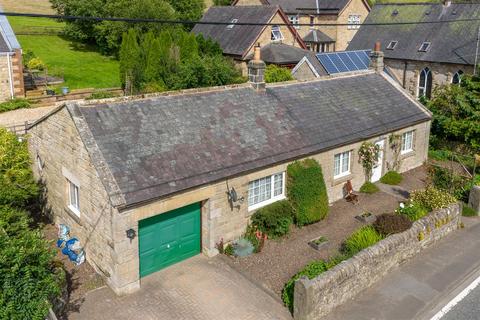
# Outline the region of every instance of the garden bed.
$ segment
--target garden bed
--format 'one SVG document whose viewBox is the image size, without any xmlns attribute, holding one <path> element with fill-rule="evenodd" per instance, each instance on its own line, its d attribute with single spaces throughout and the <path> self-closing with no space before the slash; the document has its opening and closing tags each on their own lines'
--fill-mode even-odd
<svg viewBox="0 0 480 320">
<path fill-rule="evenodd" d="M 286 237 L 276 240 L 267 240 L 262 252 L 246 257 L 233 259 L 232 265 L 240 271 L 247 274 L 250 278 L 274 292 L 274 294 L 280 298 L 284 284 L 296 273 L 312 260 L 327 259 L 337 254 L 345 238 L 365 224 L 354 218 L 366 210 L 377 215 L 387 212 L 393 212 L 398 206 L 398 198 L 380 191 L 374 194 L 359 194 L 359 205 L 353 205 L 343 200 L 336 201 L 331 207 L 329 215 L 322 221 L 302 228 L 292 227 L 290 234 Z M 400 185 L 403 189 L 411 190 L 424 188 L 426 174 L 423 166 L 403 174 L 404 179 Z M 308 242 L 321 236 L 328 238 L 328 243 L 320 250 L 312 250 Z"/>
</svg>

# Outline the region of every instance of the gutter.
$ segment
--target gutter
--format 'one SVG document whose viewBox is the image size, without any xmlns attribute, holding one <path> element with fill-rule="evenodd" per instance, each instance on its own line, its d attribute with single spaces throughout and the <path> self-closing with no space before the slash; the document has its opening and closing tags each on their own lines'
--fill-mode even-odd
<svg viewBox="0 0 480 320">
<path fill-rule="evenodd" d="M 14 98 L 14 94 L 13 79 L 12 69 L 11 60 L 11 55 L 9 54 L 7 54 L 7 59 L 8 71 L 9 77 L 10 91 L 10 95 L 12 99 Z"/>
</svg>

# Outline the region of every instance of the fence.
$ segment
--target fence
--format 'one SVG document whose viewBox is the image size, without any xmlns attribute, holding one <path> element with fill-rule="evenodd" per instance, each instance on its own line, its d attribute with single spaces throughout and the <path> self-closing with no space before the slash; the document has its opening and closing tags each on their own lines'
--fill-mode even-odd
<svg viewBox="0 0 480 320">
<path fill-rule="evenodd" d="M 7 130 L 17 135 L 18 136 L 22 136 L 26 134 L 27 134 L 28 127 L 33 123 L 26 121 L 22 124 L 17 124 L 6 126 Z"/>
</svg>

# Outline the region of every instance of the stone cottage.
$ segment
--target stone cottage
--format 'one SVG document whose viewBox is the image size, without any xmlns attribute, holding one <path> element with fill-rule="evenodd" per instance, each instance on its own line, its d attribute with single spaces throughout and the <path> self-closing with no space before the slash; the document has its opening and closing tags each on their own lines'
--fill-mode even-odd
<svg viewBox="0 0 480 320">
<path fill-rule="evenodd" d="M 378 4 L 374 6 L 365 23 L 387 23 L 415 22 L 410 24 L 398 25 L 362 25 L 348 47 L 348 50 L 359 50 L 371 48 L 376 41 L 380 41 L 385 55 L 385 64 L 400 84 L 413 96 L 418 97 L 422 96 L 431 97 L 433 89 L 441 85 L 460 82 L 463 74 L 472 74 L 474 69 L 478 31 L 480 26 L 480 3 L 452 3 L 448 0 L 441 3 L 393 4 Z"/>
<path fill-rule="evenodd" d="M 17 97 L 24 97 L 25 94 L 23 80 L 23 73 L 22 52 L 21 47 L 6 17 L 7 16 L 0 16 L 0 102 L 2 102 Z M 0 11 L 2 11 L 1 6 Z"/>
<path fill-rule="evenodd" d="M 369 13 L 370 7 L 367 1 L 360 0 L 271 0 L 235 0 L 232 5 L 236 6 L 255 5 L 279 5 L 287 15 L 289 20 L 300 35 L 310 50 L 317 52 L 324 52 L 341 51 L 346 49 L 349 43 Z M 324 25 L 325 24 L 332 24 L 332 26 Z M 317 26 L 314 24 L 323 24 Z"/>
<path fill-rule="evenodd" d="M 198 24 L 191 31 L 196 34 L 201 34 L 206 38 L 210 38 L 218 42 L 223 51 L 224 55 L 232 57 L 244 76 L 247 76 L 247 64 L 253 57 L 254 46 L 260 44 L 263 59 L 266 63 L 293 68 L 309 51 L 295 29 L 289 23 L 288 19 L 279 6 L 245 6 L 239 7 L 226 6 L 210 7 L 201 19 L 202 22 L 215 21 L 213 22 L 233 23 L 228 25 Z M 235 23 L 262 23 L 270 25 L 235 25 Z"/>
<path fill-rule="evenodd" d="M 243 85 L 187 90 L 135 98 L 122 98 L 67 104 L 59 107 L 32 125 L 29 130 L 29 144 L 35 176 L 44 183 L 48 191 L 48 201 L 57 223 L 67 224 L 85 247 L 88 262 L 106 278 L 108 284 L 120 295 L 139 289 L 143 277 L 175 263 L 201 253 L 210 256 L 218 254 L 215 245 L 222 239 L 227 242 L 240 238 L 256 209 L 286 197 L 285 183 L 287 165 L 298 159 L 314 158 L 322 165 L 330 203 L 343 198 L 345 181 L 351 180 L 356 190 L 365 182 L 363 168 L 358 162 L 358 150 L 363 141 L 370 141 L 380 145 L 382 152 L 371 179 L 377 181 L 385 172 L 394 157 L 388 139 L 393 132 L 401 137 L 401 172 L 406 171 L 421 165 L 427 158 L 431 114 L 385 74 L 371 70 L 305 82 L 292 82 L 265 85 L 263 78 L 265 63 L 260 60 L 257 46 L 255 57 L 249 64 L 250 83 Z M 237 201 L 228 200 L 234 189 Z"/>
</svg>

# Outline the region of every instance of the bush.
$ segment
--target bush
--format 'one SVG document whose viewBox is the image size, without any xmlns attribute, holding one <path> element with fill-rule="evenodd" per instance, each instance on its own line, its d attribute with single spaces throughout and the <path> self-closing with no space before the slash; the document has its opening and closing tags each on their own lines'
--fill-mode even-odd
<svg viewBox="0 0 480 320">
<path fill-rule="evenodd" d="M 476 211 L 472 208 L 466 204 L 463 204 L 462 211 L 462 216 L 469 217 L 477 216 L 478 215 Z"/>
<path fill-rule="evenodd" d="M 273 83 L 278 82 L 289 81 L 294 79 L 291 74 L 291 72 L 289 69 L 281 67 L 274 65 L 269 65 L 266 67 L 265 74 L 265 81 L 268 83 Z"/>
<path fill-rule="evenodd" d="M 46 67 L 45 63 L 40 59 L 35 57 L 35 58 L 30 59 L 28 63 L 27 64 L 27 68 L 31 70 L 36 70 L 43 71 Z"/>
<path fill-rule="evenodd" d="M 339 255 L 327 261 L 321 260 L 314 261 L 310 263 L 306 266 L 300 271 L 291 278 L 284 286 L 282 293 L 282 299 L 286 307 L 293 313 L 294 288 L 295 281 L 300 278 L 304 276 L 309 277 L 307 278 L 312 279 L 318 276 L 324 272 L 332 268 L 338 264 L 342 261 L 348 259 L 348 256 Z"/>
<path fill-rule="evenodd" d="M 103 99 L 113 98 L 118 96 L 118 94 L 108 91 L 95 91 L 97 92 L 93 92 L 90 96 L 86 98 L 86 100 Z"/>
<path fill-rule="evenodd" d="M 287 179 L 287 187 L 288 197 L 292 204 L 295 214 L 295 223 L 299 226 L 310 224 L 324 219 L 327 215 L 329 210 L 328 203 L 328 197 L 321 167 L 317 161 L 312 159 L 307 159 L 302 161 L 297 161 L 289 165 L 287 169 L 288 178 Z"/>
<path fill-rule="evenodd" d="M 364 249 L 374 244 L 383 239 L 383 236 L 377 232 L 375 228 L 371 226 L 365 226 L 356 231 L 345 240 L 343 250 L 346 254 L 352 256 Z"/>
<path fill-rule="evenodd" d="M 379 189 L 374 183 L 367 181 L 361 186 L 360 191 L 360 192 L 364 193 L 371 194 L 375 193 L 379 191 Z"/>
<path fill-rule="evenodd" d="M 475 184 L 475 180 L 469 179 L 453 173 L 449 169 L 433 166 L 429 167 L 429 176 L 435 188 L 448 192 L 453 195 L 456 199 L 460 201 L 467 202 L 469 197 L 470 191 Z"/>
<path fill-rule="evenodd" d="M 394 171 L 388 171 L 382 178 L 381 176 L 380 182 L 390 185 L 398 185 L 403 179 L 403 177 L 398 172 Z"/>
<path fill-rule="evenodd" d="M 14 134 L 9 132 L 5 128 L 0 128 L 0 205 L 9 205 L 22 208 L 30 204 L 39 195 L 39 189 L 37 184 L 34 180 L 30 165 L 31 163 L 27 148 L 27 144 L 26 140 L 20 142 Z"/>
<path fill-rule="evenodd" d="M 412 225 L 412 221 L 407 216 L 398 214 L 385 213 L 377 217 L 376 221 L 374 222 L 373 226 L 378 233 L 384 236 L 388 236 L 389 235 L 403 232 L 409 229 Z"/>
<path fill-rule="evenodd" d="M 416 221 L 428 214 L 428 210 L 416 203 L 414 203 L 410 202 L 409 204 L 405 205 L 401 205 L 395 212 L 399 214 L 404 215 L 410 219 L 412 221 Z"/>
<path fill-rule="evenodd" d="M 252 225 L 256 227 L 259 230 L 265 233 L 271 238 L 276 238 L 281 237 L 289 233 L 290 227 L 293 221 L 293 210 L 291 204 L 287 200 L 283 200 L 271 204 L 266 206 L 259 209 L 252 215 L 251 220 Z"/>
<path fill-rule="evenodd" d="M 437 189 L 433 187 L 429 186 L 423 191 L 413 191 L 411 194 L 411 202 L 415 205 L 426 208 L 429 212 L 437 209 L 444 208 L 449 206 L 449 205 L 458 202 L 455 198 L 448 193 Z"/>
<path fill-rule="evenodd" d="M 0 104 L 0 113 L 3 112 L 19 109 L 24 108 L 30 108 L 31 104 L 28 100 L 24 99 L 14 99 L 1 103 Z"/>
</svg>

